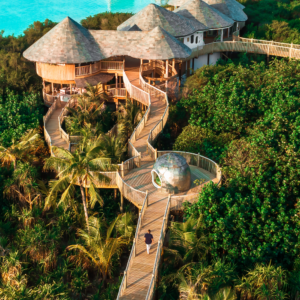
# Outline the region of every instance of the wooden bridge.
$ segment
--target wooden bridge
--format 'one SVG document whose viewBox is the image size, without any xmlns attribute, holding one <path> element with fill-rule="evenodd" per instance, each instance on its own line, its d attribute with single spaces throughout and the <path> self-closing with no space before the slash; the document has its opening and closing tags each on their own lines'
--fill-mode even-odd
<svg viewBox="0 0 300 300">
<path fill-rule="evenodd" d="M 184 201 L 195 201 L 199 192 L 204 185 L 211 181 L 219 184 L 221 177 L 221 173 L 217 164 L 210 160 L 197 154 L 183 152 L 179 153 L 185 157 L 191 169 L 192 175 L 192 184 L 197 178 L 205 182 L 198 186 L 192 185 L 191 189 L 183 194 L 169 195 L 154 187 L 152 183 L 151 172 L 155 160 L 160 156 L 170 151 L 158 151 L 152 145 L 163 129 L 167 121 L 169 113 L 168 97 L 166 93 L 145 82 L 141 72 L 148 66 L 130 65 L 126 64 L 126 68 L 123 72 L 123 79 L 125 87 L 130 97 L 149 107 L 129 140 L 129 154 L 131 158 L 119 165 L 119 170 L 115 172 L 107 172 L 103 174 L 111 179 L 110 184 L 98 183 L 98 188 L 118 188 L 123 196 L 140 208 L 140 212 L 134 242 L 118 295 L 117 299 L 144 299 L 148 300 L 153 298 L 161 254 L 170 211 L 180 209 Z M 300 59 L 300 46 L 241 38 L 236 34 L 231 41 L 213 43 L 194 49 L 190 59 L 208 53 L 230 51 L 247 52 Z M 61 126 L 64 115 L 62 106 L 56 100 L 44 118 L 45 138 L 50 148 L 54 145 L 70 149 L 70 138 L 62 132 Z M 149 255 L 147 255 L 143 237 L 149 228 L 153 232 L 154 242 Z"/>
</svg>

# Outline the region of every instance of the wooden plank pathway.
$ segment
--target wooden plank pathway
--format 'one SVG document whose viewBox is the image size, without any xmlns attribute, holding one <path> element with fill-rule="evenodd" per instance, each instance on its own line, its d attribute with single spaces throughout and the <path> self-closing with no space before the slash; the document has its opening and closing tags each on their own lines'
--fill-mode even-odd
<svg viewBox="0 0 300 300">
<path fill-rule="evenodd" d="M 69 149 L 68 143 L 64 140 L 61 138 L 59 130 L 59 121 L 58 119 L 61 112 L 65 105 L 66 104 L 62 103 L 61 107 L 59 107 L 55 110 L 46 124 L 46 129 L 49 134 L 51 138 L 52 144 L 52 146 L 61 147 L 67 150 Z"/>
<path fill-rule="evenodd" d="M 126 175 L 124 179 L 130 186 L 143 191 L 148 191 L 148 206 L 141 221 L 141 228 L 138 237 L 136 249 L 136 255 L 133 259 L 131 267 L 128 272 L 127 287 L 124 291 L 120 299 L 125 300 L 145 299 L 150 285 L 156 255 L 158 239 L 160 235 L 164 215 L 168 199 L 168 194 L 162 192 L 153 186 L 151 178 L 151 172 L 154 162 L 147 153 L 147 141 L 150 130 L 161 120 L 167 104 L 157 97 L 151 97 L 151 111 L 147 122 L 144 128 L 133 144 L 136 149 L 141 153 L 141 167 L 133 170 Z M 126 70 L 126 74 L 130 82 L 137 87 L 142 89 L 139 83 L 139 68 L 130 68 Z M 154 242 L 148 255 L 146 251 L 146 247 L 144 241 L 144 234 L 150 229 L 154 238 Z"/>
</svg>

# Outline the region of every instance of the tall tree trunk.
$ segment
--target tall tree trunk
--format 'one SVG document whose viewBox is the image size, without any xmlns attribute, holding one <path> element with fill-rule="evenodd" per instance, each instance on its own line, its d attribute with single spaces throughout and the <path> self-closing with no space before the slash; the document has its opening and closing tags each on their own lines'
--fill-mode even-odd
<svg viewBox="0 0 300 300">
<path fill-rule="evenodd" d="M 89 231 L 88 216 L 87 205 L 86 200 L 86 196 L 84 188 L 81 179 L 80 182 L 80 187 L 82 198 L 82 200 L 84 208 L 85 217 L 87 225 L 88 233 Z"/>
</svg>

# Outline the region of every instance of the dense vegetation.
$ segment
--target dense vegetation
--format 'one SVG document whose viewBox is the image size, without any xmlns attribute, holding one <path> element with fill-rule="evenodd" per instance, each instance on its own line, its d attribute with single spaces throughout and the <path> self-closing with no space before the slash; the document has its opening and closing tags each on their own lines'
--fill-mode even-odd
<svg viewBox="0 0 300 300">
<path fill-rule="evenodd" d="M 81 23 L 85 28 L 99 30 L 99 29 L 104 30 L 116 30 L 119 25 L 124 22 L 128 19 L 134 14 L 130 13 L 118 13 L 106 12 L 104 13 L 100 13 L 93 16 L 90 16 L 82 20 L 81 19 Z"/>
<path fill-rule="evenodd" d="M 77 186 L 72 185 L 67 176 L 62 180 L 53 179 L 55 166 L 59 162 L 49 159 L 49 153 L 41 135 L 42 117 L 46 111 L 41 98 L 42 81 L 36 73 L 34 64 L 25 60 L 22 56 L 22 52 L 56 24 L 47 20 L 43 22 L 35 22 L 19 36 L 5 36 L 1 31 L 0 38 L 0 156 L 1 163 L 0 177 L 0 298 L 9 300 L 18 299 L 95 299 L 112 300 L 116 298 L 121 278 L 120 273 L 127 261 L 132 239 L 135 231 L 136 218 L 134 206 L 125 206 L 126 213 L 118 216 L 120 210 L 118 196 L 113 191 L 99 190 L 93 187 L 83 191 Z M 119 162 L 124 154 L 126 145 L 117 138 L 111 138 L 104 135 L 113 124 L 111 113 L 107 112 L 101 119 L 101 133 L 89 130 L 90 120 L 86 120 L 85 125 L 81 127 L 84 138 L 70 159 L 70 153 L 57 149 L 61 157 L 67 156 L 71 164 L 83 158 L 83 153 L 89 153 L 88 149 L 97 149 L 98 156 L 89 155 L 89 166 L 95 164 L 95 168 L 113 169 L 113 162 Z M 128 118 L 124 121 L 124 136 L 133 125 Z M 91 95 L 87 95 L 87 103 L 95 100 Z M 114 18 L 114 14 L 109 14 L 117 23 L 124 19 Z M 121 120 L 124 113 L 113 118 Z M 85 165 L 77 166 L 79 172 Z M 85 180 L 82 175 L 78 180 Z M 118 26 L 113 24 L 109 21 L 110 26 Z"/>
<path fill-rule="evenodd" d="M 244 10 L 248 17 L 248 23 L 245 36 L 252 38 L 271 40 L 279 42 L 300 44 L 300 1 L 296 0 L 277 1 L 271 0 L 262 0 L 258 1 L 254 0 L 239 0 L 246 8 Z"/>
<path fill-rule="evenodd" d="M 170 242 L 170 251 L 166 253 L 163 272 L 166 276 L 160 285 L 165 299 L 169 299 L 167 295 L 173 293 L 174 300 L 180 294 L 184 300 L 182 286 L 186 284 L 195 291 L 194 299 L 202 299 L 199 295 L 208 295 L 214 299 L 220 288 L 225 288 L 243 299 L 298 299 L 296 295 L 300 287 L 300 238 L 300 214 L 298 200 L 300 194 L 299 185 L 300 141 L 299 131 L 300 109 L 299 62 L 295 61 L 275 60 L 267 66 L 264 62 L 243 64 L 230 62 L 221 62 L 216 66 L 206 66 L 197 71 L 186 83 L 187 95 L 176 104 L 171 122 L 176 122 L 177 114 L 188 115 L 188 124 L 175 141 L 173 148 L 177 150 L 200 153 L 216 161 L 221 165 L 224 178 L 222 188 L 210 184 L 199 196 L 199 200 L 193 205 L 186 205 L 184 213 L 188 221 L 183 227 L 193 222 L 187 231 L 199 236 L 192 238 L 189 234 L 180 236 L 182 241 Z M 259 282 L 250 278 L 255 274 L 259 278 L 265 271 L 275 284 L 259 287 L 266 279 Z M 201 244 L 202 249 L 191 256 L 184 258 L 191 251 Z M 217 272 L 225 272 L 222 279 L 215 276 Z M 297 280 L 295 291 L 290 280 Z M 175 275 L 173 271 L 182 268 Z M 204 282 L 208 288 L 203 289 Z"/>
</svg>

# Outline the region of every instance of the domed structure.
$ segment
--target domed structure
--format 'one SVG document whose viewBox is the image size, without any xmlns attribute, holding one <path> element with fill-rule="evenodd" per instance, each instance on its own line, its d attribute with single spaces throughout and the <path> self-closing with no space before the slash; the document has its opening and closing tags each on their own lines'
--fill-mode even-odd
<svg viewBox="0 0 300 300">
<path fill-rule="evenodd" d="M 169 193 L 179 193 L 190 189 L 191 183 L 191 173 L 189 165 L 187 163 L 185 158 L 180 155 L 176 153 L 168 153 L 158 158 L 155 163 L 151 172 L 152 176 L 152 181 L 153 185 L 157 188 L 161 188 L 165 191 Z"/>
</svg>

